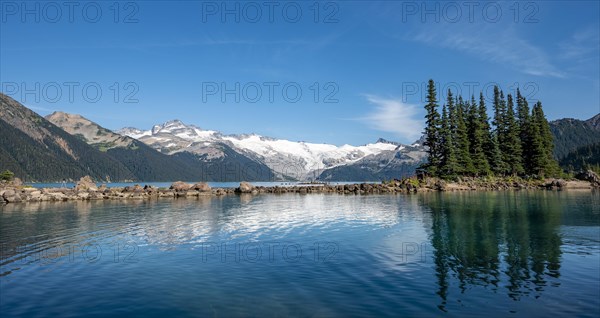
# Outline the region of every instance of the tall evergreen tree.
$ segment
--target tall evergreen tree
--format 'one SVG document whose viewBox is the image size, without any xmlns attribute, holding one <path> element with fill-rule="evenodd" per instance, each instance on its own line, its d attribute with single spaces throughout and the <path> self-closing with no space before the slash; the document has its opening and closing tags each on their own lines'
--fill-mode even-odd
<svg viewBox="0 0 600 318">
<path fill-rule="evenodd" d="M 520 91 L 517 87 L 517 118 L 519 129 L 519 136 L 521 144 L 522 154 L 522 162 L 524 170 L 527 175 L 532 174 L 531 163 L 531 139 L 530 132 L 531 128 L 529 127 L 531 119 L 530 118 L 530 110 L 527 101 L 525 97 L 521 95 Z"/>
<path fill-rule="evenodd" d="M 516 105 L 512 95 L 508 94 L 505 100 L 504 93 L 498 87 L 494 87 L 493 109 L 494 113 L 491 125 L 484 97 L 481 91 L 478 105 L 473 95 L 470 101 L 464 101 L 461 95 L 455 96 L 448 89 L 447 96 L 441 115 L 437 112 L 438 104 L 434 81 L 429 80 L 426 110 L 427 125 L 425 129 L 425 145 L 429 147 L 429 162 L 425 167 L 430 175 L 445 178 L 453 178 L 464 175 L 484 176 L 492 173 L 496 175 L 518 175 L 525 174 L 546 177 L 560 174 L 560 169 L 553 155 L 553 140 L 549 124 L 544 114 L 541 102 L 535 104 L 530 115 L 527 101 L 517 88 Z"/>
<path fill-rule="evenodd" d="M 448 117 L 448 128 L 451 134 L 452 145 L 454 148 L 455 155 L 458 147 L 458 143 L 456 135 L 458 122 L 457 115 L 457 106 L 459 102 L 458 96 L 453 96 L 451 90 L 448 90 L 447 95 L 447 100 L 446 98 L 447 103 Z"/>
<path fill-rule="evenodd" d="M 497 131 L 501 130 L 503 129 L 503 125 L 505 113 L 505 105 L 503 102 L 503 94 L 501 90 L 500 90 L 498 86 L 494 86 L 493 108 L 494 112 L 494 116 L 492 124 L 495 126 Z"/>
<path fill-rule="evenodd" d="M 428 173 L 433 176 L 437 175 L 437 170 L 440 163 L 440 144 L 439 139 L 440 117 L 438 110 L 437 111 L 438 106 L 436 90 L 434 81 L 431 78 L 428 83 L 427 104 L 425 105 L 426 113 L 425 141 L 424 145 L 428 147 L 428 162 L 425 167 Z"/>
<path fill-rule="evenodd" d="M 493 124 L 495 127 L 494 131 L 496 139 L 500 151 L 500 155 L 501 160 L 496 172 L 502 175 L 506 175 L 509 169 L 506 159 L 508 155 L 505 151 L 505 146 L 507 142 L 507 118 L 506 102 L 504 96 L 503 91 L 496 86 L 494 88 L 494 104 L 493 102 L 494 114 Z"/>
<path fill-rule="evenodd" d="M 457 158 L 458 163 L 460 168 L 459 172 L 463 174 L 472 175 L 476 174 L 476 172 L 471 159 L 470 150 L 470 142 L 468 136 L 468 132 L 466 123 L 465 118 L 465 108 L 466 106 L 461 95 L 458 98 L 458 102 L 456 106 L 456 122 L 455 139 Z"/>
<path fill-rule="evenodd" d="M 514 175 L 523 174 L 524 172 L 522 161 L 522 153 L 521 142 L 519 136 L 520 131 L 519 126 L 515 117 L 513 99 L 511 94 L 507 94 L 507 100 L 506 113 L 504 117 L 504 141 L 499 145 L 503 156 L 503 160 L 506 164 L 507 170 L 508 173 Z"/>
<path fill-rule="evenodd" d="M 453 138 L 453 134 L 451 130 L 451 122 L 449 114 L 446 105 L 444 105 L 442 111 L 442 115 L 440 131 L 441 147 L 441 162 L 439 174 L 443 177 L 448 178 L 454 178 L 457 174 L 459 172 L 459 168 L 456 156 L 454 143 Z M 448 102 L 452 101 L 451 97 L 451 93 L 449 91 L 449 97 Z"/>
<path fill-rule="evenodd" d="M 553 156 L 553 147 L 554 149 L 553 138 L 549 124 L 543 111 L 542 104 L 539 100 L 533 107 L 532 116 L 532 125 L 536 125 L 537 136 L 535 136 L 537 142 L 542 142 L 542 153 L 534 153 L 533 157 L 536 162 L 537 166 L 542 168 L 540 176 L 554 176 L 560 173 L 559 165 Z M 539 158 L 544 157 L 544 160 Z"/>
<path fill-rule="evenodd" d="M 490 173 L 490 169 L 488 161 L 484 151 L 484 140 L 485 142 L 484 134 L 486 133 L 484 130 L 484 124 L 481 119 L 476 101 L 474 96 L 472 96 L 470 105 L 468 111 L 467 122 L 468 130 L 468 134 L 470 142 L 470 149 L 469 149 L 476 175 L 480 176 L 483 175 L 487 175 Z"/>
<path fill-rule="evenodd" d="M 531 156 L 530 169 L 530 173 L 539 177 L 544 177 L 547 172 L 548 162 L 548 158 L 546 153 L 545 144 L 542 136 L 541 129 L 540 117 L 538 105 L 533 106 L 531 120 L 529 127 L 529 134 L 531 143 L 530 146 Z"/>
<path fill-rule="evenodd" d="M 489 123 L 489 118 L 487 112 L 487 108 L 485 103 L 485 99 L 482 92 L 480 94 L 479 108 L 479 112 L 480 118 L 482 125 L 484 143 L 484 150 L 491 170 L 495 173 L 499 173 L 502 167 L 501 155 L 499 150 L 497 141 L 491 127 Z"/>
</svg>

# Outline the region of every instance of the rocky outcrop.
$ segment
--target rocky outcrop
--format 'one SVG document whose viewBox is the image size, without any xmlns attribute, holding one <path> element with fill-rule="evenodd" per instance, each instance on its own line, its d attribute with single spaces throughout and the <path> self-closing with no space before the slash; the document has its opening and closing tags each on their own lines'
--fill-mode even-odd
<svg viewBox="0 0 600 318">
<path fill-rule="evenodd" d="M 254 190 L 255 192 L 255 187 L 249 183 L 247 182 L 241 182 L 239 187 L 234 191 L 237 193 L 252 193 Z"/>
<path fill-rule="evenodd" d="M 75 188 L 76 191 L 98 191 L 98 187 L 97 187 L 96 183 L 94 183 L 90 176 L 84 176 L 76 183 Z"/>
<path fill-rule="evenodd" d="M 567 184 L 565 180 L 559 179 L 549 179 L 551 180 L 547 180 L 544 184 L 544 187 L 550 190 L 564 188 Z"/>
<path fill-rule="evenodd" d="M 15 177 L 11 182 L 12 186 L 19 187 L 23 185 L 23 183 L 21 179 Z"/>
<path fill-rule="evenodd" d="M 188 190 L 193 187 L 192 186 L 192 185 L 181 181 L 177 181 L 177 182 L 172 183 L 169 189 L 175 190 L 177 192 L 183 192 Z"/>
<path fill-rule="evenodd" d="M 578 175 L 578 179 L 588 181 L 594 186 L 596 187 L 600 187 L 600 177 L 594 172 L 590 170 L 588 170 Z"/>
<path fill-rule="evenodd" d="M 381 183 L 368 183 L 337 185 L 317 184 L 286 186 L 255 186 L 247 182 L 241 182 L 238 188 L 212 188 L 206 183 L 189 184 L 184 182 L 175 182 L 168 188 L 158 188 L 148 185 L 143 186 L 139 185 L 107 188 L 105 184 L 98 188 L 93 183 L 89 177 L 83 177 L 73 189 L 59 188 L 47 188 L 39 189 L 21 186 L 17 187 L 12 184 L 4 183 L 0 184 L 0 203 L 83 200 L 121 200 L 126 199 L 145 200 L 167 198 L 191 198 L 209 195 L 218 196 L 236 194 L 249 194 L 253 195 L 269 193 L 274 194 L 296 193 L 301 194 L 324 193 L 354 195 L 383 194 L 404 194 L 421 192 L 454 191 L 486 191 L 532 189 L 543 190 L 585 190 L 590 191 L 594 184 L 588 181 L 565 180 L 559 179 L 535 180 L 489 179 L 465 178 L 452 182 L 435 178 L 428 178 L 424 179 L 410 178 Z"/>
<path fill-rule="evenodd" d="M 12 203 L 21 202 L 22 200 L 20 193 L 12 189 L 2 190 L 2 199 L 8 203 Z"/>
<path fill-rule="evenodd" d="M 207 183 L 203 182 L 199 183 L 197 183 L 192 186 L 191 188 L 197 191 L 202 192 L 211 192 L 211 188 Z"/>
</svg>

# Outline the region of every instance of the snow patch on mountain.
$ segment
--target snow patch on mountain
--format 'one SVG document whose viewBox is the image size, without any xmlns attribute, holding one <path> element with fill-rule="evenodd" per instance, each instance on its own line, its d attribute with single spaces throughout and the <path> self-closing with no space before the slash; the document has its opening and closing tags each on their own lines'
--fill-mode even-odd
<svg viewBox="0 0 600 318">
<path fill-rule="evenodd" d="M 138 139 L 144 136 L 148 136 L 152 135 L 152 132 L 148 130 L 149 131 L 145 131 L 132 127 L 125 127 L 115 132 L 118 134 L 128 136 L 135 139 Z"/>
<path fill-rule="evenodd" d="M 220 150 L 220 145 L 227 145 L 235 151 L 267 166 L 277 175 L 283 178 L 305 179 L 317 175 L 321 171 L 335 167 L 354 163 L 366 157 L 372 157 L 384 153 L 391 153 L 403 150 L 406 146 L 382 139 L 370 144 L 359 146 L 346 145 L 340 146 L 329 144 L 299 142 L 262 136 L 255 134 L 225 135 L 217 131 L 211 130 L 205 130 L 193 125 L 187 125 L 179 120 L 171 120 L 145 131 L 133 128 L 125 128 L 117 132 L 138 139 L 158 150 L 171 154 L 183 151 L 199 154 L 224 155 Z"/>
</svg>

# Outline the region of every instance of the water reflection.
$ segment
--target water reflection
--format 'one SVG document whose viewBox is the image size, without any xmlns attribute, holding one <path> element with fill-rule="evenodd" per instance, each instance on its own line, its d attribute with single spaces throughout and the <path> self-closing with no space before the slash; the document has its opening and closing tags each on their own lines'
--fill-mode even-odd
<svg viewBox="0 0 600 318">
<path fill-rule="evenodd" d="M 101 201 L 45 202 L 2 206 L 0 211 L 2 252 L 0 256 L 3 265 L 26 258 L 37 260 L 34 256 L 51 249 L 62 249 L 66 246 L 79 246 L 100 244 L 104 247 L 119 242 L 127 242 L 141 246 L 152 246 L 163 251 L 192 247 L 211 241 L 265 241 L 283 239 L 323 239 L 331 231 L 336 231 L 344 227 L 374 229 L 392 226 L 403 220 L 414 218 L 421 210 L 416 198 L 405 201 L 393 196 L 357 196 L 347 197 L 336 195 L 288 195 L 257 196 L 248 195 L 217 197 L 209 196 L 190 199 L 139 201 Z"/>
<path fill-rule="evenodd" d="M 167 315 L 181 314 L 182 307 L 189 316 L 399 316 L 435 316 L 444 311 L 457 316 L 506 316 L 512 311 L 524 316 L 597 316 L 600 296 L 600 197 L 599 193 L 525 192 L 495 192 L 491 193 L 429 193 L 413 195 L 275 195 L 207 197 L 180 200 L 69 202 L 0 206 L 0 283 L 2 290 L 0 305 L 5 316 L 24 316 L 38 312 L 56 312 L 69 317 L 102 307 L 106 314 L 141 316 L 153 308 Z M 250 243 L 262 243 L 264 257 L 256 262 L 249 253 L 217 253 L 220 242 L 232 249 Z M 291 254 L 285 259 L 280 246 L 276 255 L 263 244 L 270 242 L 296 243 L 304 249 L 304 255 L 296 262 Z M 205 254 L 201 244 L 215 242 Z M 102 248 L 102 255 L 95 254 L 97 246 Z"/>
<path fill-rule="evenodd" d="M 548 196 L 543 193 L 522 193 L 508 192 L 487 194 L 482 200 L 481 194 L 470 193 L 422 196 L 422 202 L 432 210 L 430 241 L 434 249 L 433 253 L 438 287 L 437 293 L 441 300 L 439 308 L 445 311 L 449 295 L 449 288 L 456 279 L 460 293 L 467 293 L 471 285 L 481 286 L 496 293 L 505 288 L 508 296 L 514 300 L 530 294 L 538 298 L 547 286 L 560 286 L 561 252 L 562 239 L 559 234 L 562 212 L 560 197 L 555 195 Z"/>
</svg>

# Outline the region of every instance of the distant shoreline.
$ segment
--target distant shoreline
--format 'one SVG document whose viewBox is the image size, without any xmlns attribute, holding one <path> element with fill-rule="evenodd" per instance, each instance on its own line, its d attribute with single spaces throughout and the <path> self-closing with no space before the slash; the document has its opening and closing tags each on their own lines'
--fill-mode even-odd
<svg viewBox="0 0 600 318">
<path fill-rule="evenodd" d="M 352 184 L 359 184 L 363 183 L 372 184 L 377 184 L 382 182 L 380 181 L 336 181 L 321 183 L 316 183 L 293 181 L 250 181 L 253 185 L 266 187 L 273 186 L 287 187 L 296 186 L 307 186 L 317 184 L 339 185 Z M 119 187 L 123 188 L 127 186 L 135 186 L 136 184 L 144 186 L 147 185 L 162 188 L 167 188 L 175 181 L 126 181 L 120 182 L 96 182 L 97 186 L 105 185 L 109 188 Z M 29 186 L 40 189 L 45 188 L 62 188 L 60 187 L 72 188 L 76 186 L 77 181 L 67 181 L 64 185 L 60 182 L 24 182 L 23 186 Z M 242 181 L 226 181 L 222 182 L 218 181 L 190 181 L 191 184 L 202 182 L 206 183 L 213 188 L 237 188 Z"/>
<path fill-rule="evenodd" d="M 377 183 L 323 184 L 313 185 L 309 184 L 291 185 L 256 186 L 246 182 L 239 183 L 238 187 L 219 187 L 213 188 L 206 182 L 191 184 L 179 181 L 172 183 L 168 189 L 149 185 L 131 185 L 123 187 L 108 187 L 104 185 L 98 186 L 88 177 L 84 177 L 71 188 L 41 188 L 5 183 L 0 186 L 0 204 L 32 202 L 71 201 L 100 200 L 149 200 L 161 198 L 192 198 L 241 194 L 257 195 L 262 194 L 283 194 L 287 193 L 310 194 L 368 195 L 375 194 L 404 194 L 430 192 L 480 191 L 525 190 L 578 190 L 591 191 L 600 187 L 600 183 L 595 181 L 552 179 L 524 181 L 520 179 L 513 181 L 505 179 L 491 180 L 484 180 L 475 178 L 451 182 L 436 178 L 428 178 L 421 180 L 414 178 Z"/>
</svg>

